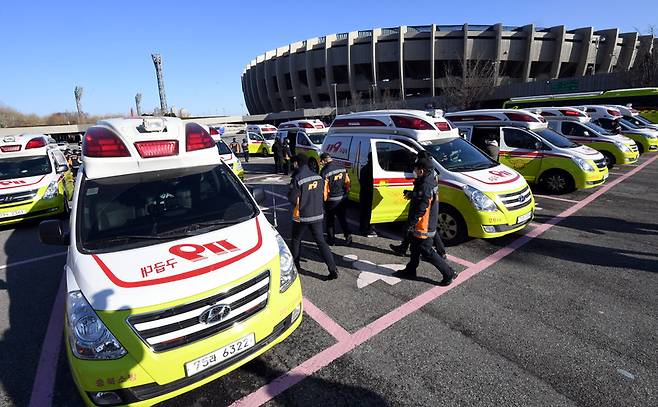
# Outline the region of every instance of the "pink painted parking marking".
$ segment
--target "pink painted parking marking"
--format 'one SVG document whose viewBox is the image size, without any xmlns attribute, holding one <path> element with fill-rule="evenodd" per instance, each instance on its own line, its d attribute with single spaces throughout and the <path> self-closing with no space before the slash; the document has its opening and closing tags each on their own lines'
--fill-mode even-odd
<svg viewBox="0 0 658 407">
<path fill-rule="evenodd" d="M 326 331 L 334 337 L 338 341 L 346 340 L 350 335 L 350 333 L 312 303 L 308 298 L 304 297 L 303 301 L 304 311 Z"/>
<path fill-rule="evenodd" d="M 471 267 L 475 264 L 469 261 L 450 254 L 447 254 L 447 256 L 448 260 L 466 267 Z"/>
<path fill-rule="evenodd" d="M 573 203 L 577 203 L 580 201 L 569 199 L 552 196 L 546 195 L 534 194 L 535 197 L 559 201 Z"/>
<path fill-rule="evenodd" d="M 589 204 L 616 185 L 625 180 L 656 160 L 658 156 L 652 158 L 623 176 L 603 186 L 591 195 L 575 204 L 549 220 L 545 223 L 539 225 L 524 235 L 460 273 L 454 283 L 447 287 L 435 286 L 364 327 L 348 337 L 319 353 L 250 394 L 232 404 L 231 407 L 262 405 L 270 400 L 345 354 L 369 339 L 377 335 L 387 328 L 414 312 L 498 262 L 573 214 Z"/>
</svg>

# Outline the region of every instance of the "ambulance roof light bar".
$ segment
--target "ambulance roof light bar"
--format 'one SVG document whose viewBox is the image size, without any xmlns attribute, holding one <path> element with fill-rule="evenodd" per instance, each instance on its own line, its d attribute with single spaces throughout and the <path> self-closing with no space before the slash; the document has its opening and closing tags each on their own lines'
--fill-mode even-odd
<svg viewBox="0 0 658 407">
<path fill-rule="evenodd" d="M 163 118 L 143 118 L 143 122 L 141 127 L 143 128 L 145 132 L 162 132 L 166 130 L 166 124 Z"/>
<path fill-rule="evenodd" d="M 105 158 L 110 157 L 129 157 L 130 153 L 125 145 L 118 136 L 111 130 L 104 127 L 96 126 L 89 128 L 85 134 L 83 144 L 83 155 L 89 157 L 101 157 Z"/>
</svg>

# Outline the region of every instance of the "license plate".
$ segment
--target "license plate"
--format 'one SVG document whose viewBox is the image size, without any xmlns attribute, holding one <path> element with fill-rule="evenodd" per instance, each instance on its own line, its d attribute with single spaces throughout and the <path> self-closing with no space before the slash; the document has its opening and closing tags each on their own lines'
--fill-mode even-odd
<svg viewBox="0 0 658 407">
<path fill-rule="evenodd" d="M 241 353 L 255 345 L 255 335 L 252 333 L 238 340 L 215 351 L 185 364 L 185 367 L 187 376 L 191 376 L 214 366 L 236 355 Z"/>
<path fill-rule="evenodd" d="M 603 179 L 604 181 L 607 180 L 608 176 L 609 178 L 609 173 L 605 173 L 607 174 L 604 174 Z"/>
<path fill-rule="evenodd" d="M 523 223 L 530 219 L 532 216 L 532 212 L 529 212 L 525 214 L 518 217 L 517 220 L 517 224 Z"/>
<path fill-rule="evenodd" d="M 18 216 L 26 214 L 28 212 L 25 210 L 17 210 L 13 211 L 1 213 L 0 214 L 0 218 L 5 218 Z"/>
</svg>

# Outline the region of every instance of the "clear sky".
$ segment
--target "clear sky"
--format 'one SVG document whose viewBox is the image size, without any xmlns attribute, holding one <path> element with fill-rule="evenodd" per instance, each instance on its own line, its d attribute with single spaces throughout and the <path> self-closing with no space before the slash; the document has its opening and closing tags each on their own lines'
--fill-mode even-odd
<svg viewBox="0 0 658 407">
<path fill-rule="evenodd" d="M 154 69 L 150 54 L 157 51 L 162 54 L 168 104 L 186 108 L 195 115 L 220 114 L 241 114 L 244 103 L 240 79 L 244 67 L 259 54 L 290 43 L 327 34 L 377 27 L 433 24 L 494 24 L 551 26 L 563 24 L 569 29 L 588 26 L 600 29 L 617 27 L 624 31 L 647 30 L 650 25 L 658 25 L 658 0 L 610 1 L 517 0 L 405 1 L 380 0 L 272 1 L 148 1 L 82 1 L 4 0 L 0 6 L 0 33 L 2 40 L 0 55 L 0 102 L 26 113 L 45 114 L 58 111 L 75 111 L 74 86 L 84 87 L 83 110 L 91 114 L 128 113 L 138 92 L 143 93 L 143 110 L 150 110 L 159 105 Z"/>
</svg>

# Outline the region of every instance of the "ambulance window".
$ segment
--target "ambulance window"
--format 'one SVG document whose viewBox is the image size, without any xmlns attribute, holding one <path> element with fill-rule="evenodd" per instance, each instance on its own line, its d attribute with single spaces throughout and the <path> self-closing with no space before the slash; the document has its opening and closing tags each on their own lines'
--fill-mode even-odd
<svg viewBox="0 0 658 407">
<path fill-rule="evenodd" d="M 586 137 L 591 137 L 594 135 L 583 126 L 578 123 L 568 122 L 562 122 L 562 134 L 571 136 Z"/>
<path fill-rule="evenodd" d="M 226 144 L 225 142 L 220 140 L 216 145 L 218 149 L 219 154 L 222 155 L 230 154 L 232 153 L 230 149 Z"/>
<path fill-rule="evenodd" d="M 519 129 L 505 128 L 503 131 L 505 143 L 508 147 L 515 148 L 527 149 L 532 150 L 536 150 L 536 144 L 540 141 L 529 134 Z"/>
<path fill-rule="evenodd" d="M 306 146 L 310 146 L 310 143 L 307 138 L 304 132 L 298 132 L 297 135 L 297 139 L 296 144 L 299 145 Z"/>
<path fill-rule="evenodd" d="M 52 151 L 55 161 L 55 165 L 60 166 L 64 165 L 68 166 L 68 162 L 67 162 L 66 158 L 62 152 L 58 150 L 54 150 Z"/>
<path fill-rule="evenodd" d="M 3 158 L 0 162 L 0 180 L 16 178 L 28 177 L 47 174 L 52 171 L 50 160 L 46 155 L 41 156 L 12 158 Z"/>
<path fill-rule="evenodd" d="M 248 136 L 250 140 L 255 141 L 263 141 L 263 138 L 259 135 L 255 133 L 249 133 Z"/>
<path fill-rule="evenodd" d="M 383 141 L 383 142 L 376 142 L 377 156 L 379 165 L 384 171 L 399 172 L 413 172 L 413 166 L 416 159 L 416 154 L 410 151 L 406 148 L 397 144 Z"/>
</svg>

